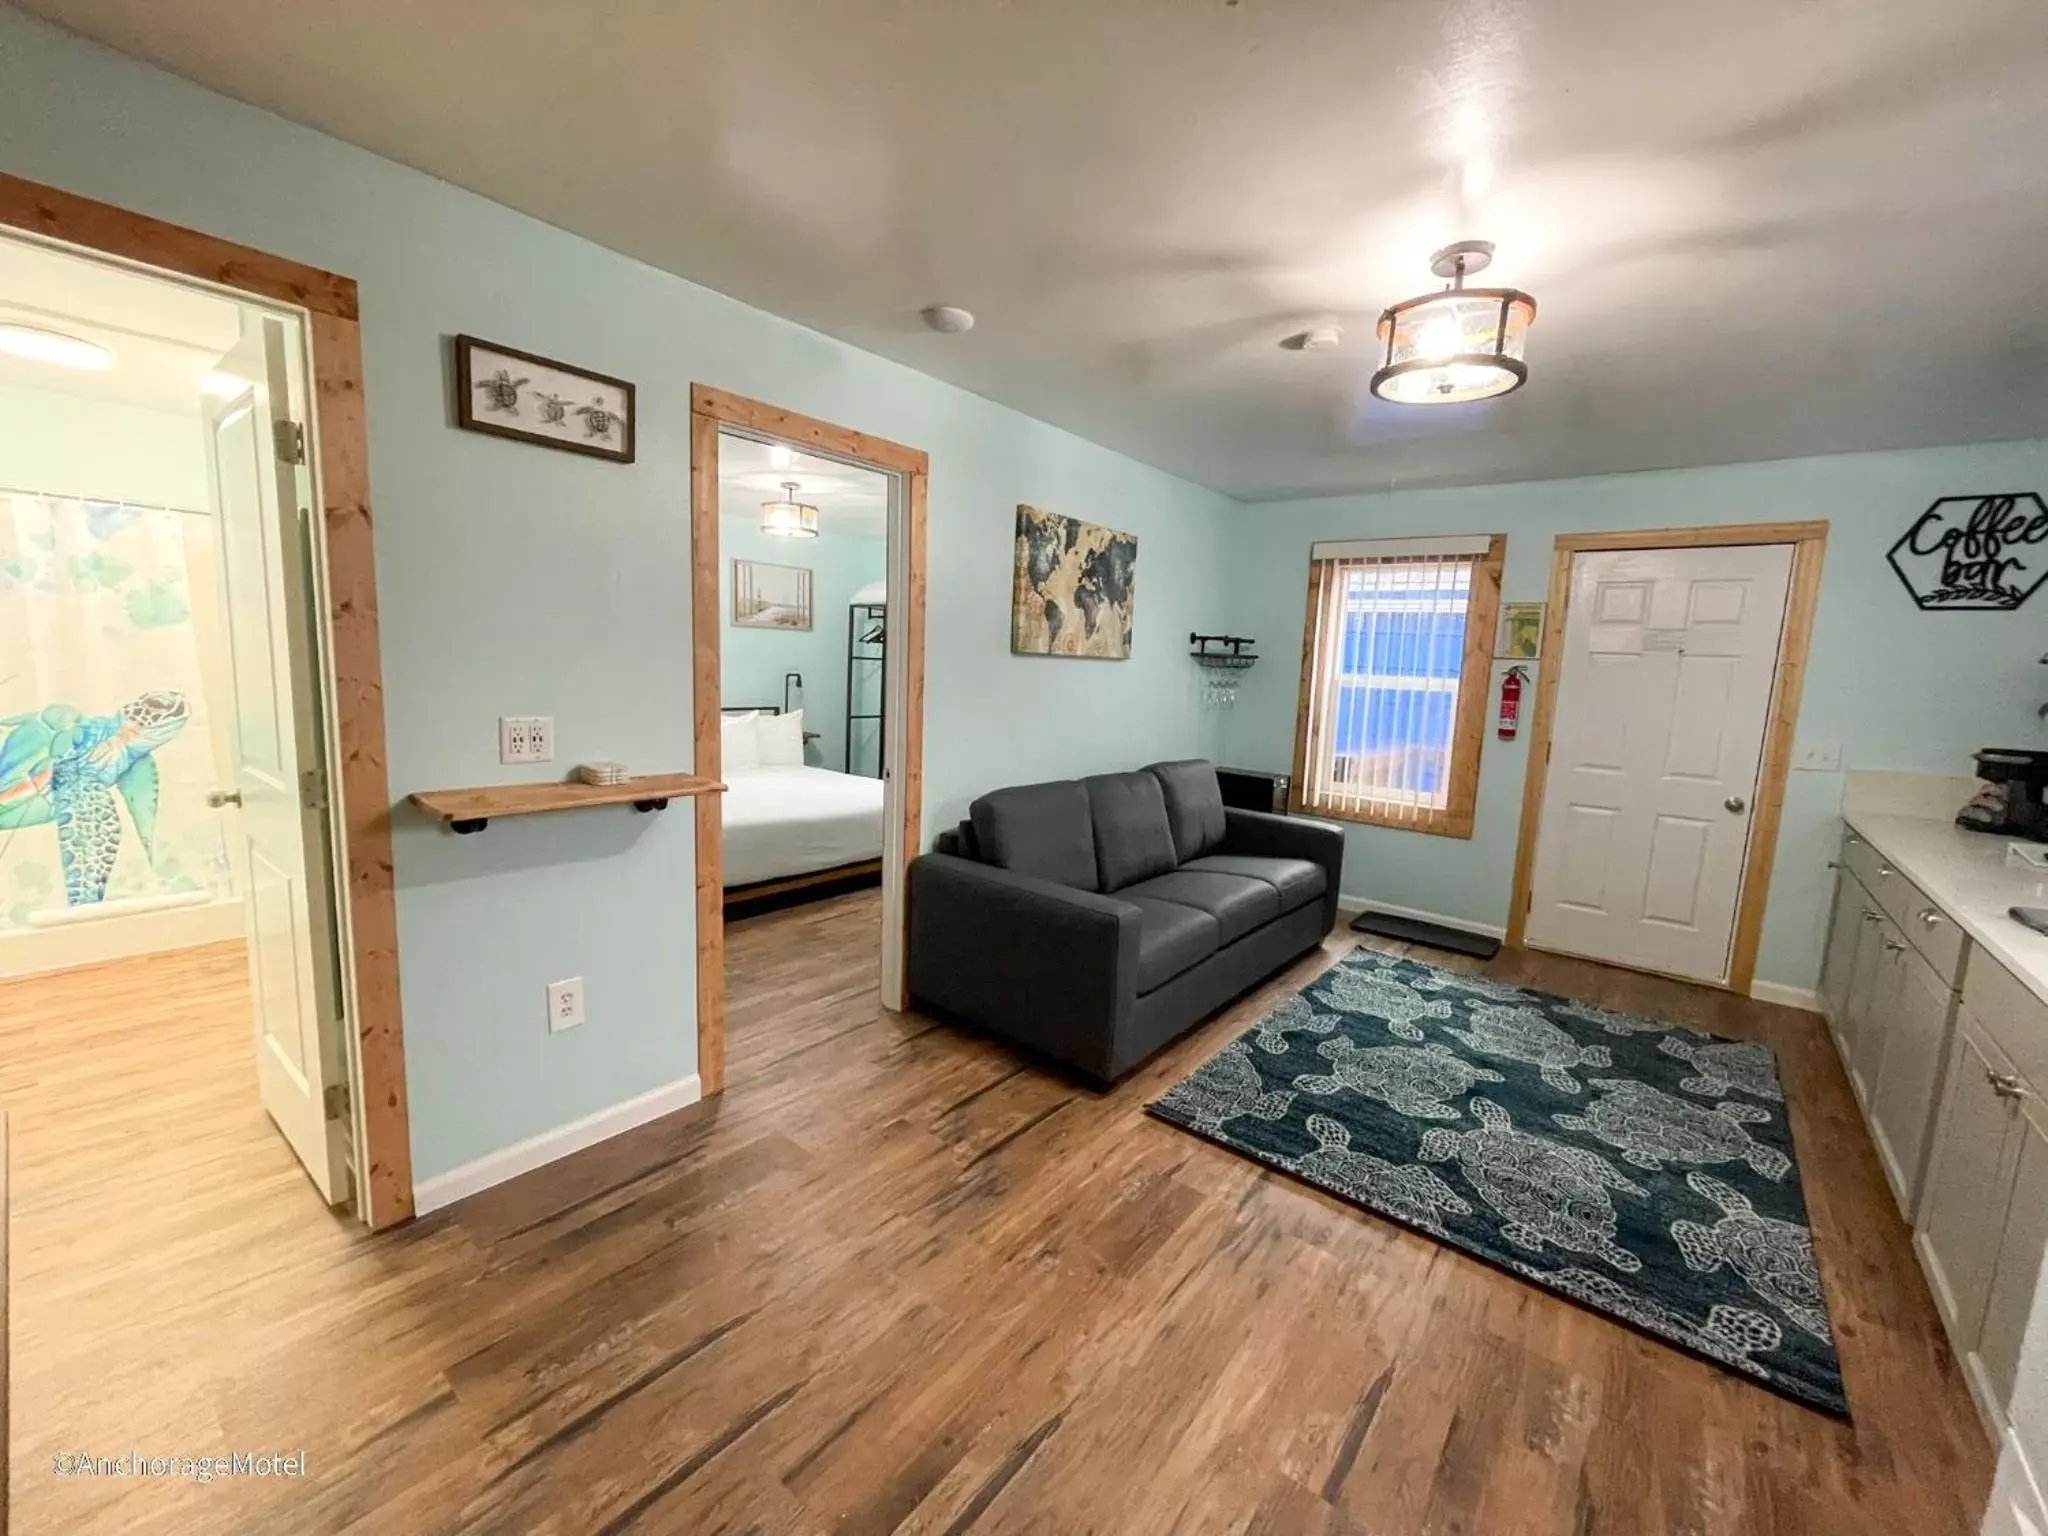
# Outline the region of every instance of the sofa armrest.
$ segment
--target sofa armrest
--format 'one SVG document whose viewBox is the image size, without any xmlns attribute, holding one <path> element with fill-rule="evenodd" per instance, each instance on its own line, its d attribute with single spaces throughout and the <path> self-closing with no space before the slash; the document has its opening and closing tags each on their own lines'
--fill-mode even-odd
<svg viewBox="0 0 2048 1536">
<path fill-rule="evenodd" d="M 1326 931 L 1335 927 L 1346 843 L 1345 831 L 1336 824 L 1304 817 L 1279 815 L 1227 808 L 1225 838 L 1220 851 L 1226 854 L 1304 859 L 1319 864 L 1325 871 L 1326 883 L 1323 901 Z"/>
<path fill-rule="evenodd" d="M 909 988 L 915 998 L 1074 1065 L 1097 1079 L 1108 1079 L 1115 1037 L 1128 1023 L 1136 996 L 1141 913 L 1131 904 L 959 857 L 935 853 L 914 859 L 909 872 Z"/>
</svg>

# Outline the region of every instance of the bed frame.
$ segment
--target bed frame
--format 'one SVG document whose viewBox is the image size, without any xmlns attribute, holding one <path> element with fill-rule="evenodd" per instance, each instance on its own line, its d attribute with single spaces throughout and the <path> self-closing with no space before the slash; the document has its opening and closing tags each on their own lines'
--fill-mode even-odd
<svg viewBox="0 0 2048 1536">
<path fill-rule="evenodd" d="M 741 885 L 722 885 L 723 904 L 729 916 L 743 916 L 881 883 L 881 859 L 877 858 Z M 788 712 L 791 690 L 803 688 L 801 676 L 792 672 L 786 678 L 783 704 L 738 705 L 721 704 L 721 715 L 756 714 L 779 715 Z M 804 736 L 806 743 L 819 739 L 820 733 L 806 729 Z"/>
</svg>

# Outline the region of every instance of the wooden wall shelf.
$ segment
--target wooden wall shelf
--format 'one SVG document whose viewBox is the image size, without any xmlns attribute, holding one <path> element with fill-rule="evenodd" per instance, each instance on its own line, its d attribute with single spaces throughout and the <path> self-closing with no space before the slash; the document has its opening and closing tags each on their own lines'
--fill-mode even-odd
<svg viewBox="0 0 2048 1536">
<path fill-rule="evenodd" d="M 514 817 L 628 804 L 641 813 L 663 810 L 672 799 L 720 793 L 727 787 L 717 780 L 689 774 L 636 776 L 615 785 L 596 786 L 577 782 L 518 784 L 417 792 L 408 797 L 412 803 L 446 823 L 458 835 L 483 830 L 493 817 Z"/>
</svg>

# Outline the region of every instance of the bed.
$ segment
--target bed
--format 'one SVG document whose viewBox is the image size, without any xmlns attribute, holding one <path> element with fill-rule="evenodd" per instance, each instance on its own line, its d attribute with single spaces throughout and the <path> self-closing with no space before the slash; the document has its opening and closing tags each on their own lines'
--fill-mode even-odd
<svg viewBox="0 0 2048 1536">
<path fill-rule="evenodd" d="M 783 712 L 772 709 L 725 708 L 727 766 L 720 771 L 727 788 L 721 798 L 724 841 L 724 892 L 728 903 L 878 875 L 883 833 L 883 785 L 880 780 L 797 764 L 770 751 L 767 762 L 758 761 L 744 739 L 750 717 L 773 718 Z"/>
</svg>

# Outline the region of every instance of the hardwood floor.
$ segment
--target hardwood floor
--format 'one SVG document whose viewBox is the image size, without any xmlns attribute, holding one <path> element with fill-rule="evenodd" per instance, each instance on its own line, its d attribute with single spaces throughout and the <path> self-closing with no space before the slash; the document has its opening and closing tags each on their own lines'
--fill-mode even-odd
<svg viewBox="0 0 2048 1536">
<path fill-rule="evenodd" d="M 1855 1422 L 1839 1424 L 1142 1115 L 1141 1106 L 1353 943 L 1347 932 L 1104 1096 L 1079 1088 L 984 1041 L 876 1007 L 877 897 L 870 891 L 733 925 L 729 1093 L 379 1239 L 327 1216 L 255 1106 L 237 954 L 217 950 L 140 962 L 136 972 L 0 984 L 0 1087 L 16 1120 L 14 1494 L 17 1531 L 438 1532 L 1162 1533 L 1785 1533 L 1974 1533 L 1993 1464 L 1830 1047 L 1811 1016 L 1658 980 L 1534 955 L 1505 954 L 1488 973 L 1773 1043 L 1779 1053 Z M 53 1451 L 305 1451 L 305 1478 L 191 1483 L 52 1479 Z"/>
</svg>

